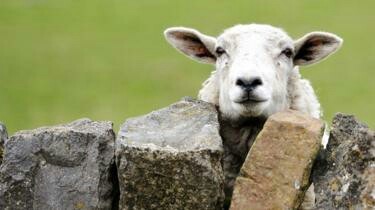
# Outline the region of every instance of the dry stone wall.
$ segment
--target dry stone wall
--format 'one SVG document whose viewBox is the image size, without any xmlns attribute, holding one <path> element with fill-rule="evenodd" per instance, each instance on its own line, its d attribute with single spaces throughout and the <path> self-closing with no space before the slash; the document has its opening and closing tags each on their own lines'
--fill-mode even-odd
<svg viewBox="0 0 375 210">
<path fill-rule="evenodd" d="M 205 102 L 189 99 L 185 99 L 170 106 L 143 116 L 129 119 L 122 125 L 116 139 L 111 123 L 81 119 L 70 123 L 27 131 L 20 131 L 9 137 L 4 124 L 0 123 L 0 209 L 125 209 L 225 209 L 230 207 L 224 205 L 225 173 L 223 162 L 225 150 L 221 136 L 222 132 L 216 108 Z M 260 209 L 269 207 L 293 209 L 297 208 L 310 180 L 314 182 L 317 201 L 315 209 L 375 209 L 375 176 L 374 172 L 375 140 L 374 132 L 351 116 L 339 114 L 335 117 L 327 149 L 321 149 L 318 142 L 323 124 L 319 121 L 306 118 L 299 113 L 289 111 L 277 114 L 269 119 L 249 152 L 236 183 L 231 209 L 255 209 L 255 204 Z M 315 160 L 315 163 L 309 180 L 310 169 Z M 318 161 L 313 159 L 319 149 Z"/>
</svg>

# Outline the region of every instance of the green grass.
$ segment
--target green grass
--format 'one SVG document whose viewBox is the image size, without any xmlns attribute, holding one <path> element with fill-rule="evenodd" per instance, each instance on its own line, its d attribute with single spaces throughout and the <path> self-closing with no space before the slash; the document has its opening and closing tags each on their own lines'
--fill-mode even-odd
<svg viewBox="0 0 375 210">
<path fill-rule="evenodd" d="M 303 75 L 312 81 L 324 109 L 325 119 L 330 120 L 335 112 L 351 113 L 372 127 L 375 127 L 375 85 L 373 81 L 375 69 L 374 14 L 375 1 L 328 1 L 324 0 L 306 1 L 295 0 L 291 1 L 244 0 L 240 1 L 175 1 L 161 0 L 157 1 L 103 0 L 1 0 L 0 5 L 0 120 L 6 123 L 10 133 L 22 129 L 30 129 L 45 125 L 62 123 L 84 117 L 88 117 L 97 120 L 111 120 L 117 126 L 129 117 L 143 114 L 172 103 L 186 95 L 195 96 L 202 83 L 208 76 L 213 67 L 196 63 L 179 54 L 165 42 L 162 32 L 167 27 L 180 25 L 194 27 L 208 34 L 217 35 L 224 29 L 238 23 L 266 23 L 283 27 L 291 36 L 296 38 L 310 31 L 319 30 L 331 31 L 343 37 L 345 41 L 342 49 L 336 54 L 320 64 L 302 69 Z"/>
</svg>

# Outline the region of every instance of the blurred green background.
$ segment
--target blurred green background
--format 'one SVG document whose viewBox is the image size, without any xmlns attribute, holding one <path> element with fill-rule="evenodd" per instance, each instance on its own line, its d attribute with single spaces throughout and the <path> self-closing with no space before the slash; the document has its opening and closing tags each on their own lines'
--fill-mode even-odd
<svg viewBox="0 0 375 210">
<path fill-rule="evenodd" d="M 196 63 L 179 54 L 167 44 L 162 35 L 163 30 L 171 26 L 187 26 L 196 28 L 207 34 L 218 35 L 223 29 L 238 23 L 267 23 L 284 28 L 292 37 L 296 38 L 310 31 L 321 30 L 333 32 L 343 37 L 345 41 L 342 49 L 329 59 L 319 64 L 301 69 L 304 77 L 310 79 L 318 95 L 324 109 L 325 119 L 330 121 L 335 112 L 342 112 L 354 114 L 372 127 L 375 127 L 375 84 L 374 80 L 375 64 L 375 12 L 375 0 L 351 1 L 336 1 L 318 0 L 310 1 L 292 0 L 275 1 L 257 0 L 228 1 L 214 0 L 207 1 L 124 0 L 0 0 L 0 121 L 5 122 L 11 134 L 19 129 L 30 129 L 45 125 L 57 124 L 85 117 L 97 120 L 112 120 L 116 128 L 128 117 L 144 114 L 172 103 L 187 95 L 195 97 L 202 84 L 214 67 Z"/>
</svg>

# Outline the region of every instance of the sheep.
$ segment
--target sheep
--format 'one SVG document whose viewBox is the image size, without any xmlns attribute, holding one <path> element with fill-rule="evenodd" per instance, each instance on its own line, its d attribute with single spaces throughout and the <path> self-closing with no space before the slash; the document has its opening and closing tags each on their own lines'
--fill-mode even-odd
<svg viewBox="0 0 375 210">
<path fill-rule="evenodd" d="M 198 95 L 199 99 L 216 105 L 220 112 L 221 130 L 224 146 L 224 156 L 225 190 L 226 198 L 230 199 L 235 179 L 255 138 L 261 129 L 267 117 L 279 111 L 287 109 L 297 110 L 316 118 L 321 118 L 321 108 L 313 89 L 308 80 L 300 78 L 299 67 L 316 63 L 324 59 L 336 51 L 341 47 L 343 40 L 335 34 L 324 32 L 311 32 L 294 41 L 284 30 L 269 25 L 257 24 L 248 24 L 246 25 L 237 25 L 225 30 L 221 35 L 216 38 L 202 33 L 195 29 L 183 27 L 176 27 L 168 28 L 164 33 L 167 41 L 179 51 L 198 62 L 216 65 L 215 69 L 204 83 Z M 314 204 L 314 197 L 313 184 L 306 194 L 302 208 L 307 209 L 312 208 Z"/>
</svg>

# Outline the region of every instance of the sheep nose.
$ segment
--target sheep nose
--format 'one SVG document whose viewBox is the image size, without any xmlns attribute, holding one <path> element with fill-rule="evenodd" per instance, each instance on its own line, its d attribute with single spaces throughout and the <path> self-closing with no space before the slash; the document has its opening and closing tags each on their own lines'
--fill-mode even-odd
<svg viewBox="0 0 375 210">
<path fill-rule="evenodd" d="M 245 79 L 237 79 L 236 84 L 236 85 L 240 87 L 244 90 L 248 92 L 252 91 L 257 87 L 263 84 L 262 79 L 261 81 L 260 77 L 254 77 L 252 78 L 247 80 Z"/>
</svg>

